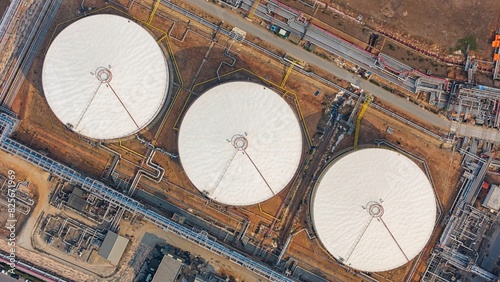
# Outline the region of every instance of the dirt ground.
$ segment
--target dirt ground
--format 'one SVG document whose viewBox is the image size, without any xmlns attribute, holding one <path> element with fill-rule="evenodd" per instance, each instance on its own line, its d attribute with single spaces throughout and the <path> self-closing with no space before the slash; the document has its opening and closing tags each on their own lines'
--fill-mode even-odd
<svg viewBox="0 0 500 282">
<path fill-rule="evenodd" d="M 78 167 L 83 167 L 88 174 L 95 177 L 100 177 L 102 172 L 110 162 L 110 157 L 108 153 L 96 149 L 95 144 L 86 140 L 80 138 L 74 134 L 62 124 L 52 112 L 43 96 L 41 81 L 41 71 L 43 63 L 44 55 L 53 36 L 55 30 L 60 31 L 61 29 L 57 24 L 66 20 L 74 18 L 78 16 L 77 1 L 69 2 L 69 1 L 62 6 L 47 34 L 46 39 L 42 45 L 24 82 L 12 106 L 12 110 L 17 113 L 22 121 L 19 128 L 15 134 L 15 138 L 36 149 L 42 150 L 50 156 L 71 166 Z"/>
<path fill-rule="evenodd" d="M 20 93 L 14 103 L 13 110 L 18 113 L 22 121 L 20 128 L 16 133 L 15 138 L 32 147 L 46 152 L 49 156 L 54 157 L 91 176 L 98 177 L 110 163 L 110 155 L 90 142 L 79 138 L 64 127 L 49 109 L 41 92 L 40 75 L 43 54 L 39 54 Z M 227 45 L 227 39 L 221 38 L 220 43 L 215 45 L 209 55 L 209 59 L 202 69 L 200 76 L 195 79 L 193 77 L 202 61 L 203 55 L 208 50 L 209 42 L 206 38 L 212 35 L 199 29 L 187 34 L 184 43 L 174 39 L 170 40 L 176 43 L 171 45 L 173 53 L 181 70 L 181 76 L 185 78 L 186 85 L 213 78 L 216 74 L 215 70 L 220 61 L 225 59 L 224 49 Z M 169 174 L 168 178 L 180 185 L 156 185 L 156 192 L 163 191 L 163 187 L 171 191 L 168 196 L 175 203 L 187 209 L 191 206 L 197 207 L 199 215 L 208 214 L 216 220 L 227 222 L 233 228 L 237 228 L 240 222 L 234 222 L 230 213 L 222 213 L 215 208 L 211 209 L 203 208 L 207 203 L 189 183 L 177 161 L 171 161 L 167 158 L 157 155 L 156 160 L 163 165 L 175 176 Z M 106 144 L 109 148 L 122 153 L 123 159 L 120 163 L 118 171 L 131 177 L 133 173 L 141 163 L 141 158 L 136 156 L 145 153 L 146 148 L 134 139 L 126 140 L 121 144 L 114 143 Z M 172 130 L 175 125 L 172 121 L 165 126 L 164 135 L 160 135 L 159 144 L 169 149 L 176 146 L 175 130 Z M 74 17 L 75 5 L 63 6 L 63 11 L 69 11 L 66 15 L 58 15 L 55 21 L 57 23 Z M 243 58 L 246 54 L 241 54 L 235 67 L 252 69 L 244 62 L 254 57 Z M 131 13 L 135 12 L 142 18 L 147 18 L 147 14 L 135 5 Z M 183 107 L 186 102 L 181 99 L 189 95 L 184 91 L 185 96 L 180 96 L 176 106 Z M 44 251 L 63 258 L 65 254 L 58 254 L 44 247 Z M 155 19 L 155 24 L 164 24 L 162 28 L 169 28 L 165 23 Z M 257 211 L 244 211 L 240 214 L 260 213 Z M 179 34 L 174 34 L 182 39 L 182 26 Z M 152 131 L 163 129 L 153 125 Z M 223 74 L 232 70 L 221 68 Z M 257 229 L 258 220 L 254 225 L 249 228 Z M 151 137 L 153 132 L 147 132 L 143 134 Z M 170 142 L 165 142 L 165 135 L 169 136 Z M 46 50 L 48 43 L 46 42 L 41 50 Z M 231 266 L 226 266 L 225 272 L 230 271 Z M 235 45 L 233 50 L 237 53 L 239 49 Z M 144 180 L 144 185 L 150 183 Z M 42 243 L 37 248 L 43 248 Z M 183 112 L 181 107 L 178 112 Z M 261 217 L 265 219 L 262 215 L 256 215 Z"/>
<path fill-rule="evenodd" d="M 200 256 L 206 259 L 214 268 L 217 272 L 226 274 L 226 275 L 235 277 L 239 281 L 249 281 L 247 282 L 266 281 L 262 278 L 259 278 L 254 274 L 248 270 L 229 261 L 207 250 L 201 248 L 195 244 L 185 240 L 172 233 L 159 230 L 157 227 L 149 223 L 142 223 L 138 226 L 123 225 L 121 232 L 125 234 L 129 234 L 134 236 L 134 245 L 142 249 L 146 247 L 152 247 L 156 244 L 163 242 L 175 246 L 192 254 Z M 115 279 L 110 281 L 131 281 L 129 280 L 123 280 L 131 277 L 121 276 L 121 280 Z"/>
<path fill-rule="evenodd" d="M 461 157 L 458 153 L 445 149 L 440 148 L 442 144 L 434 139 L 427 136 L 414 129 L 388 118 L 383 114 L 370 108 L 366 113 L 362 120 L 360 132 L 360 144 L 373 144 L 373 140 L 377 138 L 384 138 L 390 142 L 424 159 L 429 167 L 434 184 L 434 188 L 437 196 L 436 200 L 443 206 L 443 214 L 441 218 L 448 212 L 455 197 L 458 192 L 458 182 L 460 174 L 460 163 Z M 425 258 L 437 239 L 441 229 L 440 222 L 438 222 L 436 229 L 424 252 L 424 258 Z M 397 269 L 380 274 L 383 276 L 394 281 L 399 281 L 399 275 L 406 275 L 406 273 Z M 413 280 L 418 282 L 419 272 L 426 269 L 421 266 L 425 264 L 425 259 L 422 259 Z M 389 134 L 385 131 L 390 127 L 394 129 L 394 134 Z M 352 144 L 352 138 L 347 138 L 343 141 Z M 408 264 L 402 268 L 408 267 Z"/>
<path fill-rule="evenodd" d="M 31 235 L 38 219 L 42 212 L 56 211 L 53 207 L 49 207 L 47 200 L 53 184 L 46 180 L 49 174 L 38 169 L 16 157 L 0 151 L 0 171 L 7 171 L 12 168 L 16 173 L 16 179 L 21 180 L 27 179 L 39 193 L 39 198 L 29 220 L 21 230 L 17 237 L 17 244 L 16 255 L 23 260 L 29 261 L 74 281 L 132 281 L 134 276 L 134 267 L 140 267 L 143 261 L 138 262 L 136 256 L 138 247 L 142 245 L 151 246 L 162 240 L 194 254 L 200 255 L 209 260 L 216 270 L 238 278 L 242 281 L 262 281 L 246 270 L 216 255 L 172 234 L 161 231 L 154 225 L 147 223 L 132 226 L 126 223 L 122 224 L 121 235 L 134 237 L 122 260 L 122 266 L 110 278 L 100 279 L 94 275 L 86 274 L 84 270 L 79 270 L 75 264 L 68 264 L 68 262 L 61 262 L 60 256 L 64 254 L 58 254 L 43 247 L 45 254 L 33 251 Z M 0 241 L 0 249 L 6 251 L 10 249 L 3 237 Z M 143 237 L 147 233 L 156 234 L 143 242 Z M 129 264 L 134 259 L 134 265 Z M 40 248 L 39 241 L 36 246 Z M 103 268 L 104 264 L 98 267 Z"/>
<path fill-rule="evenodd" d="M 49 174 L 38 169 L 26 169 L 29 165 L 18 158 L 4 152 L 0 150 L 0 170 L 3 174 L 7 174 L 8 169 L 15 171 L 16 179 L 18 181 L 22 181 L 26 180 L 30 182 L 29 189 L 34 192 L 35 207 L 33 206 L 28 220 L 19 227 L 17 239 L 18 244 L 26 248 L 30 248 L 30 237 L 33 230 L 32 229 L 41 211 L 46 209 L 48 205 L 48 195 L 52 187 L 51 183 L 46 180 Z"/>
<path fill-rule="evenodd" d="M 189 30 L 186 34 L 186 24 L 176 23 L 172 30 L 172 37 L 169 38 L 170 46 L 174 54 L 176 62 L 179 67 L 184 85 L 191 86 L 196 93 L 201 93 L 207 89 L 218 84 L 216 77 L 216 69 L 222 61 L 231 61 L 224 54 L 224 49 L 231 44 L 227 39 L 220 37 L 208 54 L 210 33 L 199 26 L 191 25 Z M 224 65 L 220 68 L 221 81 L 225 81 L 239 79 L 257 81 L 271 85 L 280 83 L 286 71 L 286 67 L 280 63 L 250 50 L 246 47 L 238 43 L 232 43 L 231 54 L 236 58 L 235 66 L 231 67 Z M 321 102 L 324 95 L 336 93 L 335 89 L 307 79 L 293 71 L 285 87 L 294 93 L 287 95 L 287 101 L 294 107 L 300 107 L 308 130 L 308 135 L 314 134 L 316 125 L 321 116 Z M 156 161 L 167 168 L 166 177 L 169 181 L 170 185 L 162 189 L 167 199 L 180 206 L 190 207 L 195 211 L 207 204 L 205 198 L 200 197 L 198 190 L 191 185 L 179 162 L 167 159 L 157 155 Z M 171 111 L 162 130 L 157 144 L 173 152 L 177 152 L 177 133 L 183 114 L 197 96 L 181 90 L 174 103 Z M 238 209 L 228 208 L 228 211 L 251 218 L 249 231 L 258 229 L 262 221 L 265 225 L 269 225 L 281 202 L 281 195 L 285 196 L 289 189 L 286 189 L 275 198 L 261 204 L 264 214 L 257 206 Z M 204 212 L 214 218 L 224 219 L 220 214 L 209 210 Z M 207 59 L 200 71 L 200 75 L 194 81 L 194 76 L 206 55 Z M 261 240 L 264 233 L 254 234 L 257 239 Z M 159 16 L 164 15 L 161 8 L 156 12 Z M 316 90 L 321 91 L 317 98 L 313 95 Z M 125 146 L 129 146 L 129 142 L 124 142 Z M 161 26 L 169 27 L 165 23 Z M 269 68 L 270 63 L 274 68 Z"/>
<path fill-rule="evenodd" d="M 401 1 L 395 0 L 370 1 L 356 0 L 342 0 L 336 1 L 324 0 L 328 5 L 356 18 L 360 15 L 364 18 L 361 20 L 368 25 L 406 39 L 414 41 L 418 44 L 427 44 L 434 50 L 446 53 L 456 46 L 458 40 L 468 35 L 472 35 L 476 38 L 478 47 L 478 54 L 484 58 L 491 59 L 491 41 L 493 34 L 500 26 L 500 9 L 496 0 L 479 0 L 475 1 L 457 0 L 443 2 L 427 0 L 417 2 L 410 0 Z M 297 1 L 291 0 L 283 0 L 282 2 L 307 12 L 312 9 Z M 330 23 L 326 17 L 322 17 L 321 12 L 317 12 L 316 16 L 325 22 Z M 313 1 L 303 0 L 307 3 Z"/>
<path fill-rule="evenodd" d="M 459 39 L 469 35 L 474 35 L 477 39 L 479 53 L 485 56 L 492 52 L 490 43 L 494 31 L 499 28 L 500 9 L 496 0 L 479 0 L 475 1 L 459 0 L 441 2 L 428 0 L 416 2 L 409 0 L 405 1 L 387 0 L 375 2 L 369 2 L 358 0 L 342 0 L 334 2 L 340 6 L 358 12 L 366 19 L 372 19 L 376 24 L 385 25 L 392 29 L 397 29 L 416 38 L 437 44 L 445 49 L 454 47 Z"/>
</svg>

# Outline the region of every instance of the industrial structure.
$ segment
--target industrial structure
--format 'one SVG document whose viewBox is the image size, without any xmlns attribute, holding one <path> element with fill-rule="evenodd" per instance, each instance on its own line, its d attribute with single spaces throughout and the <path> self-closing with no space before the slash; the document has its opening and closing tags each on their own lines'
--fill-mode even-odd
<svg viewBox="0 0 500 282">
<path fill-rule="evenodd" d="M 474 204 L 482 188 L 484 180 L 490 166 L 495 164 L 489 151 L 483 154 L 484 158 L 477 157 L 476 152 L 478 148 L 476 138 L 471 143 L 468 151 L 460 147 L 459 152 L 464 155 L 462 166 L 464 170 L 461 180 L 461 186 L 448 215 L 445 219 L 445 226 L 438 243 L 432 251 L 422 281 L 434 282 L 439 281 L 458 281 L 468 277 L 478 276 L 489 281 L 498 281 L 498 277 L 483 267 L 481 262 L 485 258 L 481 253 L 485 251 L 480 249 L 482 241 L 487 237 L 486 232 L 493 225 L 497 218 L 496 214 L 477 208 Z M 498 250 L 492 248 L 492 257 Z M 463 147 L 468 146 L 468 142 L 463 142 Z M 496 193 L 493 186 L 491 193 Z M 488 204 L 489 199 L 485 199 L 485 204 Z"/>
<path fill-rule="evenodd" d="M 377 148 L 370 148 L 351 152 L 332 161 L 321 174 L 315 187 L 311 201 L 311 214 L 315 230 L 323 246 L 342 264 L 362 271 L 377 272 L 394 269 L 412 260 L 426 245 L 434 228 L 436 217 L 436 203 L 432 186 L 426 175 L 419 166 L 406 156 L 392 150 Z"/>
<path fill-rule="evenodd" d="M 153 121 L 162 108 L 167 98 L 169 87 L 169 75 L 167 62 L 162 50 L 150 33 L 134 22 L 124 17 L 106 14 L 88 16 L 67 26 L 55 39 L 48 50 L 44 61 L 42 75 L 43 91 L 49 105 L 59 120 L 72 130 L 88 138 L 101 140 L 121 138 L 136 133 Z"/>
<path fill-rule="evenodd" d="M 48 172 L 64 181 L 80 186 L 84 190 L 110 202 L 112 204 L 122 208 L 127 211 L 141 216 L 146 220 L 156 225 L 164 231 L 171 232 L 208 250 L 214 253 L 225 257 L 229 260 L 248 269 L 258 275 L 270 281 L 275 281 L 292 282 L 293 280 L 261 263 L 253 260 L 247 256 L 208 237 L 205 229 L 199 232 L 190 228 L 184 226 L 146 207 L 137 201 L 92 178 L 84 176 L 75 170 L 52 159 L 10 138 L 10 136 L 18 127 L 19 120 L 11 115 L 0 112 L 0 149 L 19 157 L 24 160 Z"/>
<path fill-rule="evenodd" d="M 500 89 L 496 88 L 479 85 L 459 85 L 456 97 L 450 105 L 450 109 L 455 120 L 460 121 L 474 121 L 476 125 L 486 125 L 490 127 L 500 128 Z"/>
<path fill-rule="evenodd" d="M 354 145 L 357 150 L 361 119 L 368 106 L 380 109 L 366 92 L 363 100 L 363 85 L 354 84 L 361 92 L 341 91 L 340 101 L 329 106 L 320 146 L 311 146 L 302 174 L 297 172 L 303 151 L 302 133 L 296 114 L 286 101 L 266 86 L 248 82 L 230 82 L 215 87 L 202 94 L 186 89 L 182 80 L 178 88 L 199 97 L 184 114 L 178 137 L 181 162 L 187 176 L 197 189 L 211 200 L 201 199 L 209 207 L 215 205 L 221 212 L 225 208 L 210 201 L 236 206 L 257 204 L 279 194 L 296 175 L 298 192 L 290 193 L 290 202 L 283 201 L 284 216 L 261 213 L 274 219 L 264 238 L 279 230 L 281 235 L 272 238 L 273 248 L 263 241 L 257 242 L 247 232 L 250 221 L 246 218 L 239 231 L 227 230 L 226 236 L 216 237 L 213 230 L 226 228 L 213 225 L 212 221 L 193 224 L 177 211 L 171 216 L 171 210 L 145 200 L 139 194 L 148 192 L 139 185 L 140 178 L 148 172 L 140 167 L 128 190 L 119 185 L 111 187 L 109 178 L 122 180 L 115 170 L 122 156 L 104 145 L 105 150 L 114 152 L 113 163 L 100 182 L 54 160 L 44 152 L 28 147 L 10 137 L 20 123 L 13 113 L 0 113 L 0 149 L 16 156 L 47 171 L 62 184 L 53 190 L 68 198 L 51 197 L 83 216 L 97 209 L 90 221 L 111 222 L 106 237 L 95 228 L 93 235 L 85 229 L 80 237 L 69 219 L 68 229 L 60 228 L 59 239 L 71 245 L 69 238 L 79 238 L 78 249 L 82 240 L 99 245 L 99 255 L 117 266 L 129 241 L 117 234 L 121 218 L 150 221 L 166 232 L 171 232 L 253 272 L 268 281 L 313 281 L 293 270 L 299 268 L 291 255 L 287 263 L 281 263 L 292 237 L 301 231 L 293 231 L 305 195 L 309 193 L 310 182 L 317 182 L 311 201 L 312 226 L 302 229 L 309 233 L 313 229 L 327 251 L 349 270 L 356 269 L 355 273 L 387 271 L 405 264 L 417 256 L 412 271 L 416 268 L 436 223 L 436 204 L 430 180 L 414 162 L 398 152 L 385 149 L 365 149 L 344 154 L 330 163 L 318 179 L 321 162 L 328 162 L 346 129 L 339 113 L 347 95 L 358 98 Z M 145 29 L 128 19 L 111 15 L 98 15 L 82 19 L 63 30 L 47 52 L 42 79 L 46 99 L 57 117 L 72 131 L 92 140 L 112 140 L 132 135 L 146 128 L 159 114 L 168 99 L 171 77 L 168 65 L 160 46 Z M 440 108 L 448 105 L 448 81 L 428 76 L 384 54 L 373 55 L 306 22 L 302 16 L 275 0 L 260 5 L 260 1 L 244 0 L 218 0 L 250 11 L 248 15 L 270 20 L 279 35 L 291 34 L 300 39 L 306 39 L 334 54 L 343 54 L 380 75 L 410 91 L 430 93 L 429 103 Z M 474 260 L 474 247 L 491 220 L 490 215 L 473 207 L 478 185 L 492 161 L 478 158 L 469 161 L 461 202 L 454 203 L 455 212 L 449 219 L 439 245 L 432 253 L 424 281 L 443 281 L 454 267 L 492 280 L 497 278 Z M 187 266 L 182 260 L 166 256 L 145 276 L 147 281 L 175 281 Z M 484 102 L 474 91 L 494 91 L 469 84 L 462 93 L 478 96 L 486 108 L 477 105 L 476 124 L 498 125 L 498 100 L 493 96 Z M 156 150 L 175 158 L 153 140 L 137 136 L 140 143 L 147 145 L 148 152 L 143 155 L 120 144 L 120 148 L 142 158 L 141 163 L 158 172 L 155 181 L 169 183 L 162 166 L 152 163 Z M 237 34 L 196 16 L 201 23 L 214 30 L 212 42 L 221 34 L 260 49 Z M 497 185 L 483 202 L 483 207 L 498 211 L 500 192 Z M 279 87 L 283 89 L 293 69 L 305 74 L 305 70 L 292 61 Z M 290 234 L 277 260 L 270 257 L 276 253 L 276 242 Z M 150 26 L 162 0 L 155 0 L 146 26 Z M 328 158 L 312 157 L 315 152 L 329 152 Z M 183 9 L 165 1 L 166 6 L 178 11 Z M 474 112 L 476 105 L 473 101 L 467 111 Z M 211 45 L 200 67 L 200 71 L 211 49 Z M 198 217 L 190 208 L 188 216 Z M 169 32 L 158 40 L 168 40 Z M 318 78 L 316 74 L 307 72 L 310 77 Z M 160 135 L 163 121 L 156 136 Z M 72 234 L 65 234 L 72 227 Z M 277 54 L 267 51 L 271 57 Z"/>
<path fill-rule="evenodd" d="M 156 272 L 152 278 L 152 282 L 175 282 L 178 276 L 181 271 L 183 265 L 182 260 L 178 259 L 174 259 L 173 255 L 168 254 L 164 255 L 158 268 Z M 148 281 L 147 277 L 145 281 Z"/>
<path fill-rule="evenodd" d="M 499 28 L 492 43 L 492 47 L 494 48 L 494 55 L 493 62 L 494 66 L 493 71 L 493 79 L 499 79 L 500 77 L 500 28 Z"/>
<path fill-rule="evenodd" d="M 256 204 L 272 197 L 285 188 L 295 174 L 301 158 L 302 150 L 302 133 L 297 117 L 286 101 L 266 86 L 249 82 L 228 82 L 210 89 L 200 96 L 190 107 L 183 119 L 179 134 L 179 153 L 182 165 L 192 183 L 209 198 L 221 203 L 240 206 Z"/>
<path fill-rule="evenodd" d="M 500 209 L 500 186 L 496 185 L 491 185 L 491 186 L 487 195 L 482 204 L 482 206 L 491 210 L 492 211 L 496 211 L 497 213 Z"/>
<path fill-rule="evenodd" d="M 111 231 L 108 231 L 99 251 L 99 255 L 109 261 L 114 265 L 118 265 L 119 262 L 130 240 Z"/>
</svg>

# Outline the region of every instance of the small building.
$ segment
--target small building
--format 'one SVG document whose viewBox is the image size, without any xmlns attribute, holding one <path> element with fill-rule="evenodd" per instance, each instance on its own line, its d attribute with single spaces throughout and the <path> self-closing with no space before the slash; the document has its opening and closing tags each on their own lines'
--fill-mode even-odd
<svg viewBox="0 0 500 282">
<path fill-rule="evenodd" d="M 298 34 L 293 32 L 291 32 L 288 38 L 292 43 L 297 44 L 300 42 L 301 38 L 302 37 Z"/>
<path fill-rule="evenodd" d="M 98 254 L 112 263 L 112 264 L 117 265 L 121 258 L 128 244 L 129 240 L 127 238 L 120 236 L 112 231 L 108 231 L 104 240 L 99 250 Z"/>
<path fill-rule="evenodd" d="M 67 204 L 70 207 L 78 211 L 82 212 L 84 209 L 86 205 L 86 201 L 87 200 L 83 199 L 84 193 L 82 189 L 78 188 L 75 187 L 69 197 Z"/>
<path fill-rule="evenodd" d="M 304 46 L 304 47 L 307 51 L 311 51 L 311 52 L 315 50 L 316 49 L 316 45 L 312 43 L 309 41 L 305 43 Z"/>
<path fill-rule="evenodd" d="M 290 34 L 290 31 L 285 30 L 280 27 L 275 25 L 271 25 L 270 30 L 272 32 L 279 36 L 284 38 L 288 38 Z"/>
<path fill-rule="evenodd" d="M 182 260 L 178 259 L 174 259 L 171 255 L 165 255 L 162 260 L 153 278 L 152 282 L 174 282 L 177 278 L 181 271 L 183 265 Z"/>
<path fill-rule="evenodd" d="M 482 206 L 491 210 L 498 211 L 500 210 L 500 186 L 492 184 L 488 193 L 482 204 Z"/>
</svg>

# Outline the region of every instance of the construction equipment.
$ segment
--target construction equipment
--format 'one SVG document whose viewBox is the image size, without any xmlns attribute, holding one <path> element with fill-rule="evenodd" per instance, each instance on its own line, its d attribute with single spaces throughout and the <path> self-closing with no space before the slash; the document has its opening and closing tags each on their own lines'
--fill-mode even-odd
<svg viewBox="0 0 500 282">
<path fill-rule="evenodd" d="M 371 95 L 367 94 L 365 94 L 363 103 L 360 111 L 359 112 L 356 123 L 355 133 L 354 140 L 354 150 L 357 150 L 358 145 L 359 133 L 361 120 L 363 116 L 371 102 L 372 102 L 373 98 Z"/>
<path fill-rule="evenodd" d="M 153 8 L 149 18 L 147 22 L 147 24 L 151 24 L 151 23 L 158 8 L 161 1 L 160 0 L 156 0 L 156 1 Z"/>
</svg>

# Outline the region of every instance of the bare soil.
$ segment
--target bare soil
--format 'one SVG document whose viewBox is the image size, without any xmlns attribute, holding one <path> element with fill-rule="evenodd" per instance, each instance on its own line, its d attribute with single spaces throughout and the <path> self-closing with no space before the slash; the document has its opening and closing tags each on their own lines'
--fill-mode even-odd
<svg viewBox="0 0 500 282">
<path fill-rule="evenodd" d="M 367 3 L 357 0 L 353 1 L 339 1 L 341 5 L 349 9 L 357 10 L 367 18 L 372 17 L 377 24 L 386 25 L 390 28 L 399 29 L 405 33 L 420 39 L 437 44 L 446 49 L 454 47 L 459 39 L 471 34 L 477 38 L 478 50 L 480 54 L 486 55 L 491 52 L 491 40 L 493 33 L 498 27 L 499 13 L 498 2 L 494 0 L 484 0 L 474 1 L 458 0 L 442 2 L 431 1 L 429 0 L 423 2 L 386 0 L 375 3 L 373 2 Z"/>
<path fill-rule="evenodd" d="M 481 57 L 491 59 L 491 41 L 494 31 L 500 27 L 500 9 L 496 0 L 479 0 L 475 1 L 457 0 L 442 2 L 429 0 L 419 1 L 406 0 L 402 1 L 394 0 L 371 1 L 355 0 L 342 0 L 338 1 L 324 0 L 328 5 L 356 18 L 361 15 L 367 25 L 411 41 L 418 45 L 427 45 L 433 51 L 439 51 L 445 53 L 456 46 L 458 40 L 468 35 L 472 35 L 477 39 L 478 53 Z M 312 10 L 298 1 L 292 0 L 281 1 L 298 9 L 307 11 Z M 331 20 L 321 15 L 323 11 L 318 11 L 315 16 L 333 26 L 339 26 L 338 22 L 333 25 L 335 16 L 331 14 Z"/>
</svg>

